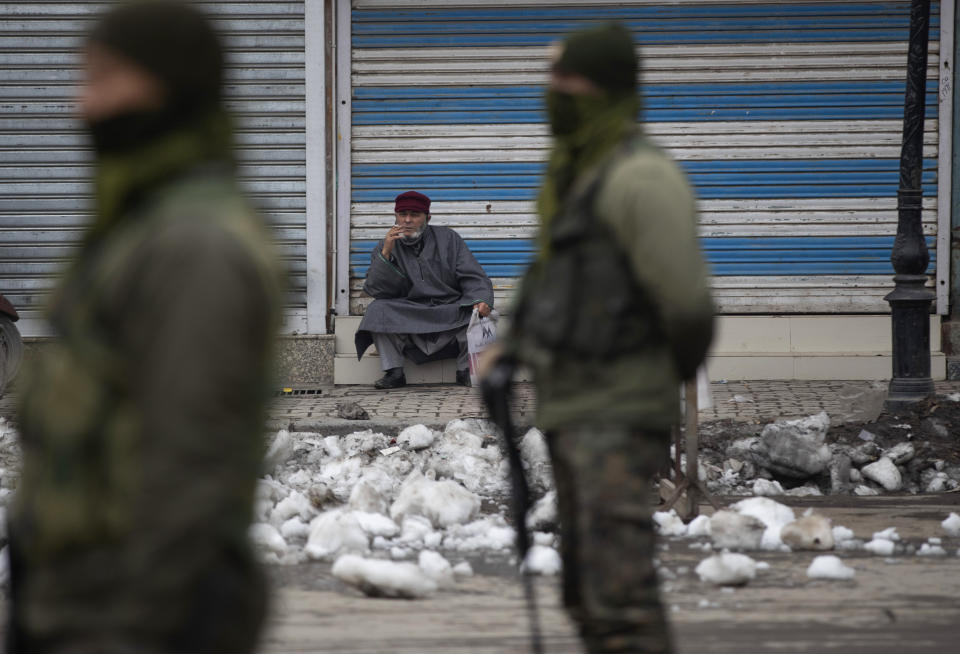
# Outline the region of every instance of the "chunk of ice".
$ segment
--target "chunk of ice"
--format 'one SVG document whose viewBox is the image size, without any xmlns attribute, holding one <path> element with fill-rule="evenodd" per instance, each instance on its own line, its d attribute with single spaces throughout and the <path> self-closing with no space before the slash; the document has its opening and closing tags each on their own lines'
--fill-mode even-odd
<svg viewBox="0 0 960 654">
<path fill-rule="evenodd" d="M 534 545 L 529 550 L 523 565 L 523 569 L 528 573 L 549 576 L 558 574 L 562 568 L 562 564 L 560 555 L 554 548 L 541 545 Z"/>
<path fill-rule="evenodd" d="M 872 536 L 873 539 L 883 539 L 891 541 L 899 541 L 900 538 L 895 527 L 890 527 L 878 532 L 874 532 Z"/>
<path fill-rule="evenodd" d="M 846 566 L 840 558 L 834 555 L 822 555 L 814 558 L 807 570 L 806 574 L 809 578 L 847 580 L 854 577 L 855 571 L 852 567 Z"/>
<path fill-rule="evenodd" d="M 657 532 L 662 536 L 669 537 L 673 536 L 678 537 L 686 535 L 687 527 L 679 517 L 673 508 L 668 512 L 661 511 L 653 513 L 653 520 L 656 526 Z"/>
<path fill-rule="evenodd" d="M 916 554 L 919 556 L 946 556 L 947 553 L 944 548 L 939 545 L 928 543 L 923 543 Z"/>
<path fill-rule="evenodd" d="M 249 530 L 249 536 L 255 545 L 267 551 L 271 551 L 280 556 L 286 553 L 287 546 L 285 540 L 277 529 L 273 525 L 265 523 L 254 523 Z"/>
<path fill-rule="evenodd" d="M 413 599 L 426 597 L 435 592 L 438 586 L 418 565 L 408 562 L 399 562 L 366 558 L 348 554 L 338 558 L 331 569 L 334 577 L 347 584 L 355 587 L 368 596 L 379 597 Z"/>
<path fill-rule="evenodd" d="M 454 583 L 454 574 L 452 565 L 440 554 L 431 550 L 422 550 L 417 561 L 422 571 L 441 588 L 451 587 Z"/>
<path fill-rule="evenodd" d="M 941 522 L 941 526 L 948 535 L 953 536 L 960 536 L 960 515 L 954 512 L 951 512 L 946 519 Z"/>
<path fill-rule="evenodd" d="M 875 538 L 864 545 L 863 549 L 871 553 L 882 556 L 890 556 L 895 551 L 895 546 L 893 541 L 883 538 Z"/>
<path fill-rule="evenodd" d="M 726 552 L 705 559 L 699 563 L 695 570 L 702 581 L 724 586 L 734 586 L 743 585 L 756 577 L 756 562 L 746 555 Z"/>
</svg>

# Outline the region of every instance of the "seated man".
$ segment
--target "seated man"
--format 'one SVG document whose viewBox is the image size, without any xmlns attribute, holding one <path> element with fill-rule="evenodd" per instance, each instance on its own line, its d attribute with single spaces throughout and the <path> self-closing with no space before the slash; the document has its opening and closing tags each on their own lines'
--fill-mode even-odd
<svg viewBox="0 0 960 654">
<path fill-rule="evenodd" d="M 489 315 L 493 305 L 492 283 L 461 237 L 450 228 L 430 225 L 430 199 L 421 193 L 410 191 L 398 195 L 395 201 L 395 224 L 374 249 L 363 288 L 374 300 L 368 307 L 355 336 L 358 360 L 371 344 L 375 343 L 385 375 L 374 384 L 377 389 L 399 388 L 406 384 L 403 366 L 405 357 L 419 363 L 446 358 L 457 358 L 456 382 L 465 386 L 470 385 L 466 331 L 474 305 L 482 316 Z"/>
</svg>

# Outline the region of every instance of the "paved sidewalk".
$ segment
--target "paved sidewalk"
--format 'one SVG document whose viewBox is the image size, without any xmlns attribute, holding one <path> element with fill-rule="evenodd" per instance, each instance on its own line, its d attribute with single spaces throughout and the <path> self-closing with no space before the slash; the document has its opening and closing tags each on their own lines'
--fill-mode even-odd
<svg viewBox="0 0 960 654">
<path fill-rule="evenodd" d="M 271 404 L 267 426 L 273 429 L 292 426 L 299 431 L 320 431 L 328 434 L 343 433 L 369 428 L 380 430 L 398 428 L 418 422 L 433 425 L 441 425 L 455 418 L 487 416 L 477 390 L 451 385 L 413 385 L 390 391 L 379 391 L 367 386 L 331 386 L 293 390 L 292 394 L 280 394 Z M 886 383 L 857 381 L 738 381 L 711 383 L 712 406 L 700 411 L 701 423 L 726 419 L 751 422 L 764 422 L 783 417 L 800 417 L 826 411 L 834 422 L 869 420 L 879 410 L 886 393 Z M 535 396 L 532 384 L 516 384 L 513 406 L 516 422 L 522 426 L 533 425 L 535 416 Z M 337 406 L 344 403 L 357 403 L 371 416 L 369 421 L 344 420 L 338 416 Z M 0 416 L 13 418 L 15 397 L 11 393 L 0 400 Z M 960 393 L 960 382 L 937 382 L 937 394 Z"/>
<path fill-rule="evenodd" d="M 401 389 L 381 392 L 368 386 L 332 386 L 307 390 L 313 394 L 279 396 L 273 403 L 270 412 L 270 426 L 277 427 L 293 425 L 297 430 L 339 432 L 374 427 L 378 428 L 407 425 L 415 422 L 442 424 L 459 417 L 485 417 L 478 390 L 451 385 L 412 385 Z M 754 422 L 811 415 L 825 410 L 835 422 L 869 420 L 879 411 L 886 393 L 886 382 L 842 381 L 736 381 L 711 383 L 712 406 L 700 411 L 701 422 L 725 419 Z M 535 393 L 530 383 L 516 385 L 513 407 L 517 424 L 533 425 L 535 415 Z M 339 418 L 337 406 L 343 403 L 357 403 L 369 413 L 370 421 L 350 421 Z M 937 382 L 938 394 L 960 392 L 960 382 Z"/>
</svg>

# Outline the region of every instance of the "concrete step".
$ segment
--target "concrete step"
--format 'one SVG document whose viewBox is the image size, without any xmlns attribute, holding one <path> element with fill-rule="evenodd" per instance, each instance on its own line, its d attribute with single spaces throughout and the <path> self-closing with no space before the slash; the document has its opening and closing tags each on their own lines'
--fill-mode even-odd
<svg viewBox="0 0 960 654">
<path fill-rule="evenodd" d="M 710 380 L 885 380 L 891 378 L 892 358 L 890 351 L 889 316 L 720 316 L 714 350 L 707 361 Z M 334 376 L 335 384 L 370 384 L 382 375 L 377 357 L 372 346 L 361 362 L 356 360 L 353 338 L 362 317 L 347 316 L 336 319 L 335 341 L 336 351 Z M 407 364 L 405 371 L 409 383 L 453 383 L 455 379 L 455 362 L 451 360 L 419 366 Z M 946 359 L 940 348 L 939 317 L 931 317 L 931 370 L 934 381 L 946 379 Z M 506 325 L 501 319 L 501 330 Z"/>
<path fill-rule="evenodd" d="M 715 353 L 708 357 L 708 372 L 711 380 L 828 380 L 873 381 L 890 379 L 892 372 L 892 355 L 888 352 L 859 352 L 844 354 L 832 352 L 805 352 L 801 353 Z M 946 358 L 941 352 L 931 354 L 931 371 L 933 380 L 938 381 L 946 378 Z"/>
<path fill-rule="evenodd" d="M 355 355 L 339 355 L 335 356 L 334 375 L 334 384 L 367 385 L 371 384 L 383 375 L 379 356 L 371 354 L 369 352 L 358 362 Z M 409 384 L 423 384 L 456 383 L 456 360 L 450 359 L 419 365 L 408 362 L 404 367 L 404 373 Z"/>
</svg>

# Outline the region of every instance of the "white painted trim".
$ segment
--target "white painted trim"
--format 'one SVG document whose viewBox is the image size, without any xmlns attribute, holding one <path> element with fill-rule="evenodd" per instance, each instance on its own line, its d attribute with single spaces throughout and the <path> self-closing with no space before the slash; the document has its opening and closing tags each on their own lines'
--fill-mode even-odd
<svg viewBox="0 0 960 654">
<path fill-rule="evenodd" d="M 306 332 L 310 334 L 323 334 L 327 332 L 326 319 L 328 305 L 326 272 L 327 252 L 327 225 L 326 142 L 327 124 L 326 117 L 325 40 L 326 28 L 324 0 L 305 0 L 305 96 L 306 114 L 305 118 L 306 156 L 306 235 L 307 291 Z"/>
<path fill-rule="evenodd" d="M 955 0 L 942 0 L 940 11 L 940 47 L 938 112 L 939 118 L 938 182 L 938 197 L 937 277 L 936 282 L 937 304 L 937 313 L 944 316 L 949 312 L 950 272 L 950 250 L 952 195 L 953 93 L 953 67 Z"/>
<path fill-rule="evenodd" d="M 336 294 L 335 305 L 338 316 L 349 315 L 349 267 L 351 180 L 351 106 L 352 90 L 351 67 L 351 0 L 336 0 L 335 72 L 336 86 L 335 108 L 337 129 L 336 136 L 336 213 L 335 218 L 336 248 Z"/>
</svg>

